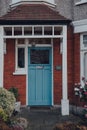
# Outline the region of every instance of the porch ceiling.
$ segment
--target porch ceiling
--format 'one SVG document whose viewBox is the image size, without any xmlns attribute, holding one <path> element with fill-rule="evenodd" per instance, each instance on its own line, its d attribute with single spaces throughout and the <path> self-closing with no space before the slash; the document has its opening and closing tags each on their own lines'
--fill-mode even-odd
<svg viewBox="0 0 87 130">
<path fill-rule="evenodd" d="M 55 9 L 48 6 L 44 4 L 27 4 L 29 5 L 25 4 L 27 5 L 20 5 L 10 9 L 10 11 L 5 15 L 0 18 L 0 24 L 3 25 L 11 25 L 15 24 L 17 25 L 22 24 L 20 25 L 31 24 L 65 24 L 70 23 L 70 20 L 59 14 L 60 13 L 55 10 Z"/>
</svg>

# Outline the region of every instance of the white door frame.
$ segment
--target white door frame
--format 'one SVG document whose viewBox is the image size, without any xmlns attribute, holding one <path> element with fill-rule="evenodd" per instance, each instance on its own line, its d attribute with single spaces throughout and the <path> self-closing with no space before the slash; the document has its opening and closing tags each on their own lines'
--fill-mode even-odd
<svg viewBox="0 0 87 130">
<path fill-rule="evenodd" d="M 42 44 L 41 46 L 41 44 L 37 44 L 36 47 L 51 47 L 52 49 L 52 104 L 51 102 L 52 106 L 54 104 L 53 99 L 53 86 L 54 88 L 53 83 L 53 40 L 51 38 L 51 43 L 47 45 L 46 44 Z M 26 86 L 26 105 L 30 105 L 28 103 L 28 96 L 29 98 L 28 93 L 28 71 L 27 71 L 26 80 L 27 85 Z M 27 58 L 27 70 L 28 70 L 28 47 L 32 47 L 30 46 L 32 45 L 26 44 L 30 42 L 28 40 L 27 42 L 28 38 L 26 41 L 27 43 L 25 44 L 29 45 L 27 47 L 27 52 L 26 50 L 27 54 L 26 56 Z"/>
</svg>

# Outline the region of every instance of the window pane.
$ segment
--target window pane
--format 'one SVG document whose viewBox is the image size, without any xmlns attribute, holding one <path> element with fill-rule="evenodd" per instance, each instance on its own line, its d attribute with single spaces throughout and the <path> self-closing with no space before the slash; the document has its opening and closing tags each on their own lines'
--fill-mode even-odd
<svg viewBox="0 0 87 130">
<path fill-rule="evenodd" d="M 32 35 L 32 27 L 24 27 L 24 35 Z"/>
<path fill-rule="evenodd" d="M 24 48 L 18 48 L 18 68 L 24 68 L 25 66 L 25 57 Z"/>
<path fill-rule="evenodd" d="M 49 64 L 49 50 L 38 50 L 32 49 L 30 52 L 30 64 Z"/>
<path fill-rule="evenodd" d="M 52 27 L 44 27 L 44 35 L 52 35 Z"/>
<path fill-rule="evenodd" d="M 83 37 L 83 41 L 84 47 L 87 47 L 87 35 L 84 35 Z"/>
<path fill-rule="evenodd" d="M 42 27 L 34 27 L 34 35 L 42 35 Z"/>
<path fill-rule="evenodd" d="M 63 28 L 61 27 L 54 27 L 54 35 L 61 35 L 63 30 Z"/>
<path fill-rule="evenodd" d="M 4 35 L 7 36 L 11 36 L 12 34 L 12 27 L 4 27 Z"/>
<path fill-rule="evenodd" d="M 14 35 L 22 35 L 22 27 L 14 27 Z"/>
</svg>

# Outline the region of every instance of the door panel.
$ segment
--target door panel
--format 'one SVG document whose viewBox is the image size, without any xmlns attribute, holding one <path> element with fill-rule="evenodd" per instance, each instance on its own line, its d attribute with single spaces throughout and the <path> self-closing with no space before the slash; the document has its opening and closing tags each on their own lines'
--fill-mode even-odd
<svg viewBox="0 0 87 130">
<path fill-rule="evenodd" d="M 52 75 L 51 70 L 52 72 L 51 65 L 51 48 L 29 48 L 28 51 L 28 92 L 29 96 L 28 101 L 29 105 L 51 105 L 52 101 L 52 93 L 51 89 L 52 90 L 51 79 Z"/>
</svg>

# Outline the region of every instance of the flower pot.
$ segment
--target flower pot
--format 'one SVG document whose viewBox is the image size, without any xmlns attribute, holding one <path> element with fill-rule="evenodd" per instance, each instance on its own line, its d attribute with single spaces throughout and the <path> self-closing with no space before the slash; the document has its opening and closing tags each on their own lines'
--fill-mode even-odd
<svg viewBox="0 0 87 130">
<path fill-rule="evenodd" d="M 16 112 L 20 112 L 21 102 L 19 101 L 15 103 L 15 110 Z"/>
</svg>

